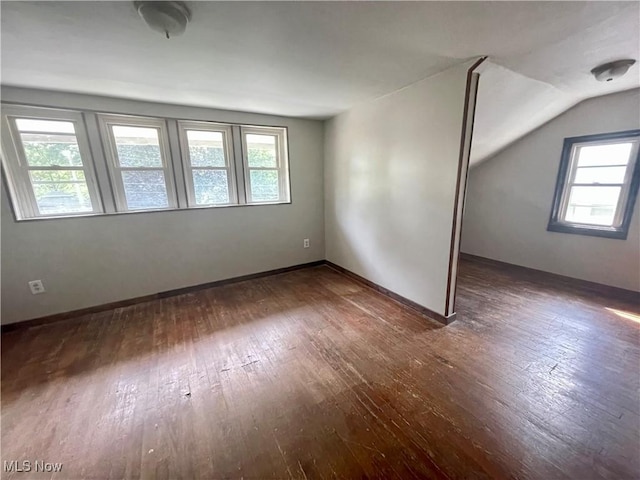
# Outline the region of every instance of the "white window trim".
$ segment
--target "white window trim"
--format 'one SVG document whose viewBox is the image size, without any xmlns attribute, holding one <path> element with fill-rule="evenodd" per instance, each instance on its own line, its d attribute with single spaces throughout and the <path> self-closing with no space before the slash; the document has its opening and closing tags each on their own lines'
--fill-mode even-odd
<svg viewBox="0 0 640 480">
<path fill-rule="evenodd" d="M 66 110 L 25 106 L 2 106 L 2 162 L 5 169 L 9 192 L 13 200 L 14 214 L 18 220 L 38 218 L 58 218 L 84 216 L 105 213 L 97 181 L 86 128 L 83 117 L 80 112 Z M 15 119 L 29 119 L 73 122 L 75 135 L 83 167 L 77 167 L 72 169 L 83 171 L 92 206 L 92 211 L 46 214 L 40 214 L 29 176 L 29 170 L 35 168 L 29 167 L 23 147 L 21 137 Z M 66 168 L 37 168 L 47 170 L 70 170 Z"/>
<path fill-rule="evenodd" d="M 228 124 L 223 124 L 211 122 L 189 121 L 178 120 L 178 128 L 183 170 L 186 184 L 188 208 L 198 208 L 217 207 L 235 205 L 239 204 L 236 177 L 235 160 L 233 145 L 232 126 Z M 187 130 L 194 131 L 218 132 L 222 134 L 223 138 L 223 145 L 226 167 L 192 167 L 189 146 L 187 135 Z M 229 202 L 223 203 L 197 204 L 195 196 L 195 189 L 193 181 L 193 170 L 226 170 L 229 195 Z"/>
<path fill-rule="evenodd" d="M 124 115 L 98 114 L 97 116 L 109 171 L 114 193 L 116 208 L 118 212 L 139 212 L 150 211 L 173 210 L 178 208 L 175 181 L 173 173 L 171 152 L 167 127 L 165 118 L 141 117 Z M 153 128 L 159 130 L 159 143 L 162 163 L 162 167 L 144 168 L 120 168 L 114 135 L 111 126 L 127 126 Z M 168 204 L 166 208 L 131 209 L 128 208 L 121 172 L 123 170 L 162 170 L 164 174 Z"/>
<path fill-rule="evenodd" d="M 251 205 L 271 205 L 291 203 L 291 191 L 287 140 L 288 134 L 287 126 L 268 126 L 223 122 L 201 118 L 184 118 L 168 115 L 147 116 L 141 112 L 101 112 L 90 109 L 2 103 L 0 158 L 15 221 L 91 217 L 109 215 L 134 214 L 168 211 L 215 208 Z M 16 126 L 9 117 L 70 121 L 74 123 L 77 143 L 83 163 L 77 170 L 83 170 L 93 207 L 93 211 L 40 215 L 29 178 L 22 170 L 26 162 L 18 135 Z M 164 208 L 142 209 L 128 209 L 113 136 L 109 124 L 139 126 L 158 129 L 163 163 L 161 169 L 164 173 L 168 202 L 168 206 Z M 205 126 L 209 128 L 225 128 L 228 152 L 227 156 L 231 199 L 233 203 L 226 204 L 196 205 L 192 196 L 188 198 L 189 183 L 191 178 L 187 162 L 188 149 L 181 145 L 181 130 L 178 124 Z M 246 143 L 242 132 L 273 135 L 277 138 L 279 182 L 280 199 L 267 202 L 251 202 L 249 169 L 246 160 Z"/>
<path fill-rule="evenodd" d="M 269 127 L 247 126 L 240 126 L 242 146 L 242 160 L 244 175 L 246 204 L 252 205 L 273 204 L 290 203 L 291 199 L 290 189 L 289 170 L 288 148 L 287 141 L 287 127 Z M 248 149 L 246 139 L 247 134 L 268 135 L 276 136 L 276 150 L 277 168 L 250 168 L 248 164 Z M 279 182 L 279 200 L 264 202 L 265 201 L 254 202 L 251 197 L 251 187 L 250 170 L 277 170 Z"/>
<path fill-rule="evenodd" d="M 612 139 L 580 142 L 573 144 L 569 164 L 569 170 L 562 188 L 562 192 L 558 222 L 569 226 L 576 225 L 595 228 L 602 227 L 618 228 L 622 225 L 627 204 L 629 198 L 630 188 L 635 167 L 634 159 L 636 159 L 640 145 L 640 139 L 636 136 L 629 136 Z M 574 181 L 577 173 L 578 165 L 578 155 L 581 148 L 587 146 L 596 146 L 605 145 L 620 144 L 623 143 L 633 143 L 627 162 L 627 166 L 623 183 L 619 184 L 585 184 L 585 186 L 620 186 L 621 188 L 617 204 L 612 225 L 592 224 L 565 220 L 567 212 L 571 188 L 576 185 L 581 186 Z"/>
</svg>

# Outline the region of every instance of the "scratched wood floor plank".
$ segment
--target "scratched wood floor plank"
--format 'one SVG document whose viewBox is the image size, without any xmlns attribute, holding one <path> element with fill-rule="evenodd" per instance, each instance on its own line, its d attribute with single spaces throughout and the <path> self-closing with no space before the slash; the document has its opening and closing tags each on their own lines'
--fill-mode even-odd
<svg viewBox="0 0 640 480">
<path fill-rule="evenodd" d="M 150 479 L 283 478 L 329 479 L 334 478 L 406 478 L 631 479 L 640 475 L 640 306 L 509 268 L 467 260 L 461 262 L 457 304 L 458 320 L 447 328 L 326 267 L 311 268 L 168 298 L 39 327 L 2 333 L 2 460 L 63 462 L 63 472 L 30 474 L 28 478 L 146 478 Z M 25 473 L 2 472 L 2 479 L 26 478 Z"/>
</svg>

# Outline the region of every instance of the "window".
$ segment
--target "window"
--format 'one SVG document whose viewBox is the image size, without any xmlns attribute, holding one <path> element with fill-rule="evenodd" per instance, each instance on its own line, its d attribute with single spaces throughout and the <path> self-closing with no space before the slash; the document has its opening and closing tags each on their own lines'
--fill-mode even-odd
<svg viewBox="0 0 640 480">
<path fill-rule="evenodd" d="M 243 147 L 243 162 L 245 173 L 245 180 L 247 203 L 275 203 L 288 202 L 290 197 L 289 192 L 288 164 L 286 146 L 285 129 L 276 128 L 242 127 L 241 131 Z"/>
<path fill-rule="evenodd" d="M 175 119 L 66 110 L 2 104 L 2 167 L 16 220 L 104 214 L 116 214 L 181 209 L 290 203 L 290 196 L 287 128 L 231 124 L 211 121 Z"/>
<path fill-rule="evenodd" d="M 4 114 L 3 143 L 14 148 L 5 148 L 3 152 L 3 163 L 8 174 L 9 186 L 18 219 L 40 217 L 63 216 L 98 213 L 103 211 L 94 174 L 87 137 L 81 115 L 74 112 L 23 107 L 6 107 L 2 109 Z"/>
<path fill-rule="evenodd" d="M 182 153 L 184 161 L 185 179 L 187 187 L 188 206 L 205 206 L 234 204 L 238 202 L 235 186 L 235 175 L 231 166 L 232 156 L 230 144 L 231 134 L 231 126 L 203 122 L 182 122 L 178 123 Z"/>
<path fill-rule="evenodd" d="M 552 211 L 548 230 L 567 233 L 573 233 L 622 239 L 626 239 L 640 180 L 640 169 L 638 162 L 640 139 L 640 130 L 630 131 L 570 138 L 565 139 Z"/>
<path fill-rule="evenodd" d="M 173 178 L 169 158 L 169 148 L 164 120 L 147 118 L 115 116 L 99 116 L 105 143 L 105 149 L 111 173 L 118 210 L 125 211 L 176 208 L 176 201 Z"/>
</svg>

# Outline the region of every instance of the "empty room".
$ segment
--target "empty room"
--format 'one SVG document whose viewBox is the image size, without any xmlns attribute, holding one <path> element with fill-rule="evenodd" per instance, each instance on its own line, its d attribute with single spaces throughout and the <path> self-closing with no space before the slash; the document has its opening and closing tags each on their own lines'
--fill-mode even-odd
<svg viewBox="0 0 640 480">
<path fill-rule="evenodd" d="M 0 5 L 1 245 L 1 479 L 639 479 L 640 470 L 640 2 L 111 1 L 2 1 Z"/>
</svg>

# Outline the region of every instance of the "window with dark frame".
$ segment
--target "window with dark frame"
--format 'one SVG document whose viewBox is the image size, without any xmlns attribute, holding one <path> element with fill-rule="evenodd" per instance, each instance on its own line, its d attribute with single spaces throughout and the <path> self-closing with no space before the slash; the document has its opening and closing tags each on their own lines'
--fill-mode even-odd
<svg viewBox="0 0 640 480">
<path fill-rule="evenodd" d="M 640 181 L 639 151 L 640 145 L 640 130 L 618 132 L 565 138 L 548 229 L 550 231 L 595 236 L 626 240 Z"/>
</svg>

